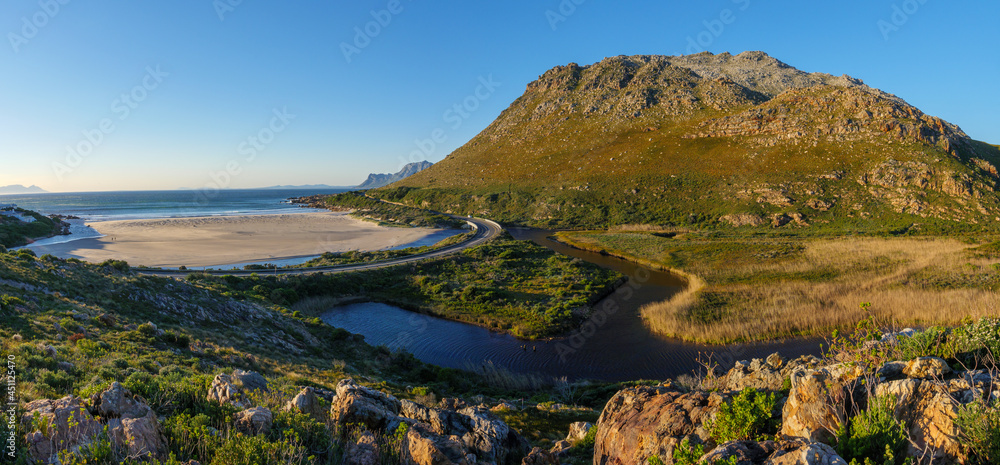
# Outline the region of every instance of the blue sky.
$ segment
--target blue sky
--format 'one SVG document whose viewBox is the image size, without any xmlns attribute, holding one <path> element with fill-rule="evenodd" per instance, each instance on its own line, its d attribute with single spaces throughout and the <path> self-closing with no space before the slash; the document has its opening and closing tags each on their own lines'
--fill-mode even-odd
<svg viewBox="0 0 1000 465">
<path fill-rule="evenodd" d="M 899 96 L 927 112 L 958 124 L 974 138 L 1000 144 L 1000 95 L 995 84 L 1000 73 L 1000 3 L 986 1 L 947 3 L 940 0 L 841 2 L 764 2 L 760 0 L 730 0 L 643 2 L 595 0 L 422 1 L 418 0 L 253 2 L 233 0 L 116 1 L 10 0 L 0 3 L 0 84 L 0 184 L 36 184 L 54 192 L 219 187 L 244 188 L 283 184 L 357 185 L 370 172 L 394 172 L 408 161 L 439 160 L 483 129 L 546 69 L 571 62 L 588 64 L 616 55 L 762 50 L 799 69 L 851 75 Z"/>
</svg>

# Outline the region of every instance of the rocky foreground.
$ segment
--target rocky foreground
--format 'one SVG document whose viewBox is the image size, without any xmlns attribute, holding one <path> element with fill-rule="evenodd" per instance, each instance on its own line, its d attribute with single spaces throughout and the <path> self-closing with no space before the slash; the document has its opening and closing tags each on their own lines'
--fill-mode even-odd
<svg viewBox="0 0 1000 465">
<path fill-rule="evenodd" d="M 533 465 L 562 463 L 576 444 L 592 439 L 594 465 L 722 463 L 747 465 L 820 464 L 848 464 L 840 454 L 875 450 L 879 461 L 857 463 L 973 463 L 975 448 L 957 421 L 961 411 L 975 404 L 984 406 L 1000 395 L 993 370 L 954 368 L 942 358 L 921 355 L 908 361 L 882 361 L 870 355 L 891 353 L 901 335 L 891 335 L 878 341 L 863 341 L 854 351 L 823 359 L 807 356 L 788 361 L 776 353 L 767 358 L 740 362 L 726 373 L 696 379 L 684 377 L 655 386 L 643 385 L 621 390 L 606 404 L 596 425 L 581 423 L 566 425 L 569 435 L 549 448 L 532 447 L 524 437 L 497 417 L 494 412 L 518 409 L 509 402 L 487 399 L 445 399 L 433 406 L 400 399 L 347 378 L 339 382 L 334 392 L 305 386 L 292 400 L 268 399 L 269 381 L 257 373 L 239 370 L 216 376 L 208 392 L 208 402 L 234 409 L 230 431 L 211 434 L 268 435 L 277 412 L 290 412 L 327 423 L 346 444 L 341 463 L 370 465 L 389 463 L 429 465 L 516 464 Z M 108 389 L 87 399 L 72 396 L 32 401 L 21 418 L 32 462 L 54 463 L 68 452 L 79 451 L 106 437 L 113 449 L 132 459 L 167 460 L 169 449 L 160 420 L 146 402 L 115 381 Z M 764 393 L 775 393 L 763 419 L 773 421 L 773 431 L 737 440 L 721 439 L 719 424 L 743 421 L 738 405 L 748 393 L 765 398 Z M 888 399 L 882 425 L 899 428 L 899 441 L 881 443 L 884 435 L 857 421 L 882 404 Z M 857 437 L 875 446 L 859 449 Z M 844 435 L 846 425 L 851 425 L 853 437 Z"/>
</svg>

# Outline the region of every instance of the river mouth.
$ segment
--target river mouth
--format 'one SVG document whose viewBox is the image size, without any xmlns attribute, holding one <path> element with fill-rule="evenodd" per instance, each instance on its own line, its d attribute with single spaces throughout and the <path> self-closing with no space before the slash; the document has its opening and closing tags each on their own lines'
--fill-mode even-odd
<svg viewBox="0 0 1000 465">
<path fill-rule="evenodd" d="M 819 355 L 821 340 L 816 338 L 761 343 L 712 346 L 685 342 L 653 334 L 642 322 L 638 310 L 645 304 L 662 301 L 683 289 L 685 280 L 667 272 L 652 270 L 622 259 L 573 248 L 550 239 L 552 231 L 524 228 L 509 228 L 509 232 L 518 240 L 530 240 L 553 251 L 617 271 L 629 277 L 629 282 L 597 304 L 593 315 L 580 329 L 564 337 L 543 341 L 527 341 L 472 325 L 418 314 L 385 304 L 361 303 L 334 308 L 320 317 L 328 324 L 365 336 L 367 343 L 408 351 L 422 361 L 444 367 L 474 369 L 488 363 L 515 373 L 574 380 L 589 379 L 615 382 L 643 379 L 661 380 L 696 371 L 703 366 L 698 362 L 711 360 L 724 368 L 730 368 L 735 361 L 753 358 L 763 358 L 776 351 L 789 358 L 807 354 Z"/>
</svg>

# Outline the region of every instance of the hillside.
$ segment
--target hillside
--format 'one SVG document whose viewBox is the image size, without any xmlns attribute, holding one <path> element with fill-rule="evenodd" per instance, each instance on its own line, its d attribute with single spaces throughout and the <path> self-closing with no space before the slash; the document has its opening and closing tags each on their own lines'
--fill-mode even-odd
<svg viewBox="0 0 1000 465">
<path fill-rule="evenodd" d="M 738 55 L 617 56 L 586 67 L 573 63 L 546 71 L 485 130 L 434 166 L 378 192 L 385 198 L 449 212 L 472 213 L 504 221 L 544 226 L 599 226 L 640 223 L 727 226 L 794 227 L 830 223 L 847 227 L 919 223 L 982 224 L 1000 219 L 1000 205 L 996 193 L 1000 149 L 971 139 L 959 127 L 924 113 L 895 96 L 850 77 L 800 71 L 761 52 L 745 52 Z"/>
<path fill-rule="evenodd" d="M 398 173 L 387 173 L 383 174 L 373 173 L 369 175 L 365 182 L 356 187 L 360 189 L 370 189 L 382 187 L 407 178 L 432 166 L 432 162 L 424 161 L 406 164 Z"/>
</svg>

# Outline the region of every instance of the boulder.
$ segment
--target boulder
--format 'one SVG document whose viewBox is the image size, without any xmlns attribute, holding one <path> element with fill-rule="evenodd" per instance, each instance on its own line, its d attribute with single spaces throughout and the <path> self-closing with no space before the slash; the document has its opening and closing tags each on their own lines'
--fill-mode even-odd
<svg viewBox="0 0 1000 465">
<path fill-rule="evenodd" d="M 471 431 L 468 418 L 460 413 L 453 411 L 426 407 L 420 404 L 407 400 L 402 400 L 401 403 L 400 415 L 407 418 L 429 425 L 436 434 L 463 436 Z"/>
<path fill-rule="evenodd" d="M 587 434 L 594 425 L 588 422 L 574 422 L 569 425 L 569 431 L 565 440 L 571 443 L 574 443 L 583 440 Z"/>
<path fill-rule="evenodd" d="M 95 395 L 92 399 L 93 404 L 95 404 L 98 415 L 104 418 L 119 418 L 123 417 L 132 418 L 137 418 L 145 416 L 150 409 L 144 402 L 137 398 L 122 385 L 117 381 L 112 383 L 109 388 L 101 393 Z"/>
<path fill-rule="evenodd" d="M 315 419 L 322 420 L 324 417 L 324 410 L 319 401 L 319 399 L 315 392 L 314 388 L 310 387 L 305 387 L 290 401 L 284 406 L 284 410 L 297 412 L 309 415 Z"/>
<path fill-rule="evenodd" d="M 356 442 L 349 445 L 345 453 L 343 461 L 343 465 L 379 465 L 380 461 L 380 454 L 377 442 L 375 436 L 369 432 L 365 432 L 360 436 Z"/>
<path fill-rule="evenodd" d="M 57 400 L 43 399 L 32 401 L 25 406 L 25 413 L 21 418 L 21 427 L 27 432 L 25 436 L 28 448 L 28 454 L 34 461 L 44 463 L 55 463 L 59 451 L 75 451 L 92 443 L 95 437 L 102 431 L 102 427 L 87 410 L 79 397 L 69 396 Z"/>
<path fill-rule="evenodd" d="M 768 460 L 764 462 L 764 465 L 849 465 L 846 461 L 838 455 L 834 449 L 827 444 L 810 442 L 801 444 L 789 443 L 782 443 L 782 449 L 774 453 Z"/>
<path fill-rule="evenodd" d="M 370 431 L 383 431 L 399 415 L 401 408 L 401 402 L 394 397 L 377 390 L 358 385 L 353 379 L 346 379 L 339 382 L 336 389 L 337 394 L 332 402 L 330 412 L 330 419 L 334 422 L 341 425 L 356 424 L 365 425 Z"/>
<path fill-rule="evenodd" d="M 561 441 L 556 441 L 550 451 L 554 456 L 560 457 L 568 454 L 572 448 L 572 444 L 568 441 L 564 440 L 559 440 Z"/>
<path fill-rule="evenodd" d="M 731 441 L 719 445 L 701 458 L 700 462 L 709 464 L 718 463 L 729 463 L 734 460 L 738 465 L 753 465 L 762 463 L 778 448 L 777 444 L 772 441 L 759 442 L 753 441 Z"/>
<path fill-rule="evenodd" d="M 960 463 L 963 456 L 960 431 L 955 422 L 957 416 L 959 405 L 954 396 L 949 391 L 947 383 L 925 380 L 908 379 L 876 385 L 875 396 L 893 395 L 896 399 L 895 417 L 909 427 L 908 434 L 911 441 L 907 453 L 911 457 L 928 457 L 936 464 Z"/>
<path fill-rule="evenodd" d="M 474 465 L 476 461 L 474 455 L 470 461 L 470 452 L 458 438 L 435 434 L 428 425 L 418 423 L 409 428 L 401 444 L 401 456 L 403 464 L 412 465 Z"/>
<path fill-rule="evenodd" d="M 524 465 L 559 465 L 559 460 L 552 452 L 538 447 L 535 447 L 530 451 L 528 455 L 523 458 L 521 464 Z"/>
<path fill-rule="evenodd" d="M 907 362 L 899 361 L 890 361 L 883 364 L 883 366 L 877 371 L 877 375 L 886 379 L 895 379 L 901 377 L 907 365 Z"/>
<path fill-rule="evenodd" d="M 514 430 L 510 428 L 507 424 L 487 410 L 474 407 L 468 407 L 457 412 L 468 418 L 466 425 L 469 431 L 460 437 L 471 452 L 475 452 L 480 462 L 486 462 L 500 464 L 516 464 L 530 450 L 530 444 Z"/>
<path fill-rule="evenodd" d="M 666 463 L 672 463 L 674 447 L 687 437 L 692 444 L 703 444 L 712 448 L 708 433 L 702 425 L 702 421 L 717 410 L 723 399 L 701 391 L 685 393 L 666 387 L 639 386 L 620 391 L 607 403 L 598 421 L 595 442 L 594 465 L 644 464 L 648 457 L 657 455 Z"/>
<path fill-rule="evenodd" d="M 96 396 L 97 413 L 103 418 L 107 419 L 108 435 L 115 449 L 125 451 L 129 457 L 138 459 L 151 458 L 159 460 L 165 459 L 168 449 L 165 435 L 155 413 L 146 403 L 139 399 L 117 382 L 113 382 L 108 389 Z"/>
<path fill-rule="evenodd" d="M 788 399 L 783 408 L 782 415 L 783 421 L 780 433 L 785 436 L 804 438 L 814 442 L 829 442 L 834 440 L 834 433 L 840 425 L 840 419 L 844 418 L 845 410 L 843 398 L 843 387 L 825 370 L 807 370 L 794 374 L 791 378 L 791 388 Z"/>
<path fill-rule="evenodd" d="M 819 364 L 819 360 L 811 356 L 804 356 L 787 362 L 783 357 L 774 352 L 764 360 L 760 359 L 753 359 L 749 361 L 738 361 L 722 378 L 721 388 L 728 391 L 740 391 L 747 387 L 764 391 L 778 391 L 785 388 L 785 381 L 790 378 L 791 374 L 802 369 L 814 368 Z"/>
<path fill-rule="evenodd" d="M 268 382 L 263 376 L 256 372 L 237 369 L 233 372 L 232 377 L 239 385 L 243 391 L 255 391 L 268 392 Z"/>
<path fill-rule="evenodd" d="M 216 402 L 222 404 L 231 404 L 240 407 L 244 407 L 240 389 L 235 385 L 231 376 L 224 374 L 219 374 L 214 378 L 207 395 L 207 400 Z"/>
<path fill-rule="evenodd" d="M 903 370 L 903 374 L 909 378 L 920 379 L 941 379 L 952 371 L 945 360 L 935 357 L 919 357 L 909 362 Z"/>
<path fill-rule="evenodd" d="M 455 398 L 443 398 L 439 403 L 439 408 L 443 409 L 452 410 L 458 410 L 464 408 L 468 406 L 465 401 Z"/>
<path fill-rule="evenodd" d="M 235 414 L 235 426 L 237 430 L 249 435 L 262 434 L 268 434 L 271 429 L 273 418 L 272 412 L 268 409 L 263 407 L 256 407 L 244 410 Z"/>
</svg>

